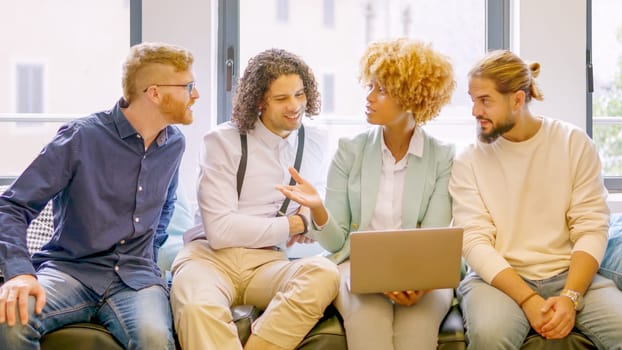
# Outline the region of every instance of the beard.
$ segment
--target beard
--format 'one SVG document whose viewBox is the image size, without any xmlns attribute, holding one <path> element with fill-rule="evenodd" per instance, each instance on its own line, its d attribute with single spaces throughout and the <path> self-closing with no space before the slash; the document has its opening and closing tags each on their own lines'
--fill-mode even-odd
<svg viewBox="0 0 622 350">
<path fill-rule="evenodd" d="M 168 95 L 163 96 L 162 101 L 160 105 L 160 112 L 165 116 L 167 121 L 171 124 L 179 124 L 188 125 L 192 123 L 193 119 L 192 112 L 188 108 L 195 102 L 191 99 L 188 103 L 178 100 L 174 99 L 172 96 L 167 94 Z"/>
<path fill-rule="evenodd" d="M 484 132 L 479 123 L 477 125 L 477 131 L 479 140 L 485 143 L 491 143 L 497 140 L 501 136 L 505 133 L 511 130 L 516 124 L 514 118 L 507 118 L 503 123 L 495 124 L 491 121 L 487 119 L 493 126 L 492 130 L 488 132 Z"/>
</svg>

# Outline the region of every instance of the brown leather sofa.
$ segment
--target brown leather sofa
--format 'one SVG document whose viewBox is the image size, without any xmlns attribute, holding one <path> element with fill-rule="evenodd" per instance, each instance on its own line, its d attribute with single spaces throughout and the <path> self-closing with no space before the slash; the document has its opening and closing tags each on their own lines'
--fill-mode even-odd
<svg viewBox="0 0 622 350">
<path fill-rule="evenodd" d="M 66 349 L 95 350 L 123 350 L 106 329 L 101 326 L 90 323 L 79 323 L 62 328 L 43 337 L 41 344 L 41 350 L 62 350 Z M 347 349 L 344 331 L 340 318 L 333 307 L 329 307 L 326 312 L 324 317 L 305 338 L 297 348 L 303 350 L 336 350 Z M 439 341 L 438 350 L 465 350 L 466 346 L 462 318 L 459 308 L 455 304 L 446 317 L 439 332 Z M 577 332 L 573 332 L 570 336 L 562 340 L 546 340 L 534 333 L 530 334 L 520 350 L 591 350 L 596 348 L 586 337 Z M 248 338 L 252 321 L 259 316 L 259 310 L 249 305 L 243 305 L 232 308 L 235 320 L 241 340 L 244 344 Z"/>
<path fill-rule="evenodd" d="M 124 350 L 104 327 L 90 323 L 79 323 L 64 327 L 43 337 L 41 343 L 41 350 L 62 350 L 66 349 L 95 350 Z M 333 307 L 328 307 L 324 316 L 299 345 L 296 349 L 307 350 L 346 350 L 347 348 L 344 330 L 339 316 Z M 462 324 L 462 318 L 458 307 L 454 306 L 448 314 L 439 332 L 439 350 L 462 350 L 466 349 Z M 255 307 L 248 305 L 243 305 L 232 308 L 233 314 L 241 341 L 245 343 L 248 338 L 252 321 L 259 316 L 260 312 Z"/>
</svg>

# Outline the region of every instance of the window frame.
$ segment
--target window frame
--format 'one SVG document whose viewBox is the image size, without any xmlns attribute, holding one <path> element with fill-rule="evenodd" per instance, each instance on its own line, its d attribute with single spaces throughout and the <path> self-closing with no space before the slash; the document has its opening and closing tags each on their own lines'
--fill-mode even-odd
<svg viewBox="0 0 622 350">
<path fill-rule="evenodd" d="M 130 47 L 134 45 L 138 44 L 142 42 L 142 0 L 130 0 Z"/>
</svg>

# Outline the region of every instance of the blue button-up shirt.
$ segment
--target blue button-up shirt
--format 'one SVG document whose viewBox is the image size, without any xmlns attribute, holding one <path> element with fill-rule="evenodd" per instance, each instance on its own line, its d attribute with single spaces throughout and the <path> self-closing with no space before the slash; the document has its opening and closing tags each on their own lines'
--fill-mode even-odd
<svg viewBox="0 0 622 350">
<path fill-rule="evenodd" d="M 75 120 L 61 127 L 55 137 L 41 152 L 33 162 L 0 198 L 0 267 L 6 279 L 22 274 L 32 274 L 43 267 L 55 268 L 72 275 L 101 296 L 113 281 L 120 279 L 130 287 L 136 290 L 156 284 L 164 285 L 156 261 L 157 248 L 166 240 L 166 229 L 173 213 L 179 166 L 185 145 L 184 137 L 177 127 L 168 126 L 161 131 L 155 141 L 145 150 L 143 139 L 130 124 L 120 109 L 126 105 L 122 98 L 113 109 Z M 55 232 L 52 240 L 30 259 L 26 244 L 26 230 L 29 224 L 52 198 Z"/>
</svg>

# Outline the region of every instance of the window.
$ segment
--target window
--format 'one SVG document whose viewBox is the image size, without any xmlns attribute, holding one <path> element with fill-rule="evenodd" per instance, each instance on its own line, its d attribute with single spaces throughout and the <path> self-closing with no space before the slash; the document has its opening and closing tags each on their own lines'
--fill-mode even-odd
<svg viewBox="0 0 622 350">
<path fill-rule="evenodd" d="M 16 109 L 17 113 L 43 113 L 43 102 L 44 98 L 43 93 L 43 84 L 44 86 L 43 76 L 44 66 L 40 64 L 16 64 Z"/>
<path fill-rule="evenodd" d="M 51 1 L 23 0 L 6 3 L 0 13 L 0 31 L 11 35 L 3 35 L 3 53 L 0 57 L 0 135 L 0 150 L 13 150 L 13 152 L 3 152 L 0 164 L 0 176 L 16 176 L 25 168 L 53 136 L 61 123 L 100 110 L 109 109 L 122 94 L 121 83 L 121 66 L 132 40 L 140 42 L 140 28 L 131 26 L 130 18 L 134 24 L 140 21 L 140 0 L 93 0 L 89 1 L 59 0 Z"/>
<path fill-rule="evenodd" d="M 610 191 L 622 191 L 622 19 L 619 15 L 622 11 L 622 3 L 618 0 L 599 0 L 597 1 L 588 1 L 588 54 L 588 69 L 590 64 L 593 68 L 592 80 L 588 82 L 588 91 L 593 87 L 593 94 L 588 96 L 588 133 L 591 118 L 591 130 L 593 139 L 598 147 L 602 162 L 606 185 Z"/>
<path fill-rule="evenodd" d="M 225 27 L 230 28 L 230 21 L 236 21 L 239 34 L 220 33 L 221 37 L 231 35 L 230 44 L 239 56 L 236 72 L 242 72 L 249 58 L 268 47 L 278 47 L 289 50 L 299 55 L 312 67 L 320 84 L 319 88 L 323 95 L 323 110 L 314 122 L 330 125 L 331 147 L 335 147 L 339 137 L 359 132 L 368 126 L 361 112 L 364 101 L 364 90 L 358 83 L 358 61 L 369 41 L 403 36 L 406 31 L 409 36 L 432 43 L 434 48 L 450 57 L 454 66 L 457 86 L 451 105 L 444 108 L 439 117 L 425 126 L 431 134 L 445 140 L 450 140 L 460 147 L 469 143 L 474 139 L 474 120 L 471 116 L 471 102 L 467 93 L 467 71 L 485 52 L 488 45 L 486 41 L 487 5 L 491 3 L 506 3 L 510 1 L 464 0 L 445 0 L 441 2 L 433 0 L 370 0 L 324 1 L 333 3 L 334 28 L 318 27 L 326 16 L 326 8 L 316 6 L 318 0 L 300 0 L 290 2 L 288 7 L 290 19 L 288 23 L 265 21 L 275 15 L 265 12 L 271 10 L 260 2 L 252 0 L 230 0 L 226 5 L 235 8 L 231 3 L 239 3 L 239 12 L 232 14 L 224 14 Z M 489 23 L 488 31 L 505 32 Z M 218 55 L 227 54 L 225 50 Z"/>
</svg>

